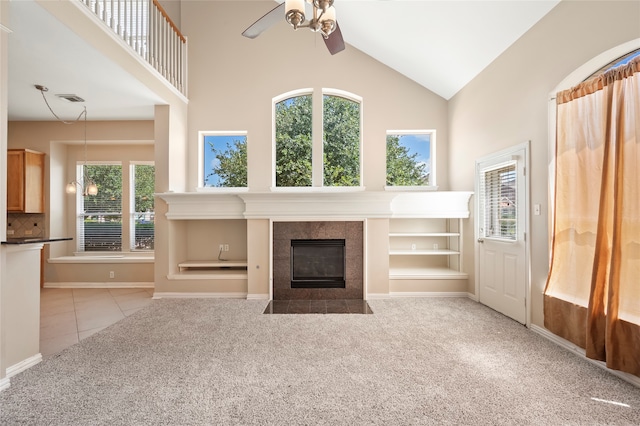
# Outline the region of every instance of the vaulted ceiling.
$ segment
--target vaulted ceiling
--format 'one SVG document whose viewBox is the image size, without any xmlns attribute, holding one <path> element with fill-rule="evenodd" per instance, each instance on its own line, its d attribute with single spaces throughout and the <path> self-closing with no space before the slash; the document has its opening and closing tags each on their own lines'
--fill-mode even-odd
<svg viewBox="0 0 640 426">
<path fill-rule="evenodd" d="M 347 46 L 356 48 L 446 99 L 451 98 L 556 5 L 560 0 L 509 0 L 497 1 L 475 0 L 409 0 L 399 1 L 335 0 L 337 18 Z M 88 43 L 54 18 L 34 0 L 10 1 L 9 38 L 9 120 L 53 120 L 52 116 L 42 101 L 40 92 L 33 87 L 35 83 L 51 88 L 50 96 L 58 93 L 77 94 L 85 99 L 91 120 L 136 119 L 153 119 L 153 104 L 161 101 L 137 80 L 111 63 Z M 75 116 L 79 112 L 78 104 L 69 104 L 56 99 L 55 108 L 60 115 Z M 256 4 L 256 20 L 272 6 Z M 239 35 L 245 28 L 238 28 Z M 261 0 L 275 4 L 273 0 Z"/>
</svg>

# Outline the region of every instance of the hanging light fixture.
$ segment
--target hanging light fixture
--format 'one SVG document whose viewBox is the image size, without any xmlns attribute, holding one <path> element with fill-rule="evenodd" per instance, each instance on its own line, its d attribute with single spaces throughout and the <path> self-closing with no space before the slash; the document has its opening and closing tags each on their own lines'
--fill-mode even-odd
<svg viewBox="0 0 640 426">
<path fill-rule="evenodd" d="M 82 195 L 85 196 L 90 195 L 95 196 L 98 192 L 98 188 L 94 181 L 88 176 L 87 171 L 87 139 L 86 135 L 87 129 L 87 114 L 86 107 L 84 107 L 83 111 L 79 117 L 84 116 L 84 154 L 83 177 L 83 182 L 73 181 L 69 182 L 66 186 L 66 192 L 69 194 L 75 194 L 77 191 L 77 187 L 82 188 Z"/>
<path fill-rule="evenodd" d="M 285 0 L 285 17 L 287 21 L 294 29 L 303 28 L 308 28 L 314 32 L 320 32 L 324 38 L 328 38 L 331 33 L 336 29 L 336 11 L 333 6 L 334 0 Z M 305 9 L 305 1 L 309 3 L 313 6 L 313 18 L 306 22 Z"/>
<path fill-rule="evenodd" d="M 82 182 L 78 182 L 77 180 L 73 180 L 66 185 L 66 193 L 71 194 L 76 194 L 79 187 L 83 196 L 89 195 L 94 196 L 98 194 L 98 188 L 94 181 L 88 176 L 87 169 L 87 113 L 86 106 L 83 107 L 83 110 L 77 118 L 73 121 L 66 121 L 61 119 L 53 110 L 49 104 L 44 93 L 49 90 L 47 87 L 40 85 L 34 85 L 40 91 L 47 107 L 57 120 L 65 124 L 75 124 L 83 117 L 84 131 L 84 154 L 83 177 Z M 71 102 L 84 102 L 83 99 L 74 95 L 59 95 L 60 97 L 68 100 Z"/>
</svg>

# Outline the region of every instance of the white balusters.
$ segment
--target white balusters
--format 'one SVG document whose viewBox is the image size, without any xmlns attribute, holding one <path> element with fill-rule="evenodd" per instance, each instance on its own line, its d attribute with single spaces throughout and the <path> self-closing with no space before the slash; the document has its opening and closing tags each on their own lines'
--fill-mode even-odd
<svg viewBox="0 0 640 426">
<path fill-rule="evenodd" d="M 182 93 L 186 95 L 186 61 L 187 55 L 186 40 L 164 11 L 156 0 L 79 0 L 113 31 L 117 34 L 138 54 L 143 58 Z"/>
</svg>

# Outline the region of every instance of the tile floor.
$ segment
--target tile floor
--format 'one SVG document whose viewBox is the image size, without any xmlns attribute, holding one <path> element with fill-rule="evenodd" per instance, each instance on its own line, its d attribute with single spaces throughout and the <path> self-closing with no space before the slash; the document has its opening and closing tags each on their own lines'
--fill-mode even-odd
<svg viewBox="0 0 640 426">
<path fill-rule="evenodd" d="M 149 304 L 153 293 L 153 288 L 125 288 L 121 289 L 41 289 L 40 350 L 43 357 L 51 356 L 89 336 L 124 318 Z"/>
</svg>

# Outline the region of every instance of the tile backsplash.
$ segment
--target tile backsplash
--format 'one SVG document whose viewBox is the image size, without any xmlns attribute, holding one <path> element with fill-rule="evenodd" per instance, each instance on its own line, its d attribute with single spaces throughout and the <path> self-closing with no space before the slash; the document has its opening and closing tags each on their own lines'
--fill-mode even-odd
<svg viewBox="0 0 640 426">
<path fill-rule="evenodd" d="M 44 226 L 45 218 L 45 214 L 31 214 L 9 213 L 7 216 L 7 238 L 42 237 L 46 237 L 46 231 Z"/>
</svg>

